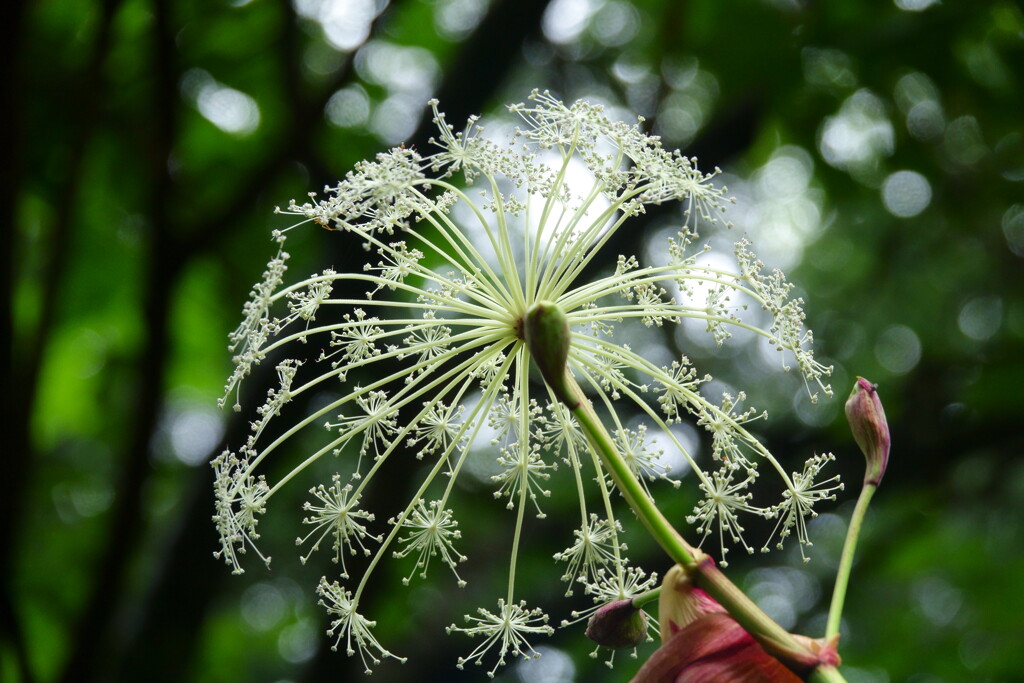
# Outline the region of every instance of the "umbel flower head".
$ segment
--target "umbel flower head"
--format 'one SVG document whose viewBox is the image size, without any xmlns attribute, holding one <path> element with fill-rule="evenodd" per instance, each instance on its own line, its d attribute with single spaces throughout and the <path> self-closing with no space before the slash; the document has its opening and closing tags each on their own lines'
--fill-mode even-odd
<svg viewBox="0 0 1024 683">
<path fill-rule="evenodd" d="M 373 636 L 374 623 L 359 608 L 365 586 L 387 557 L 401 563 L 408 584 L 442 564 L 461 587 L 460 565 L 472 552 L 472 542 L 463 539 L 454 487 L 479 443 L 490 441 L 495 496 L 515 520 L 506 593 L 448 630 L 482 638 L 477 647 L 457 664 L 490 664 L 489 675 L 510 658 L 536 656 L 529 640 L 552 631 L 546 614 L 520 600 L 515 570 L 525 515 L 543 516 L 550 478 L 557 466 L 579 497 L 579 526 L 556 558 L 568 594 L 579 585 L 599 603 L 630 598 L 655 582 L 628 562 L 613 485 L 566 408 L 548 386 L 531 379 L 523 316 L 539 301 L 563 311 L 569 331 L 567 368 L 603 417 L 631 469 L 646 482 L 670 481 L 661 448 L 672 448 L 688 460 L 704 496 L 690 520 L 702 538 L 716 537 L 723 557 L 730 542 L 752 551 L 743 536 L 742 514 L 776 518 L 778 544 L 795 531 L 801 546 L 808 545 L 804 521 L 840 486 L 835 478 L 814 482 L 827 456 L 812 457 L 801 473 L 788 473 L 744 426 L 764 414 L 740 406 L 746 396 L 725 394 L 717 403 L 700 390 L 710 377 L 699 373 L 685 356 L 661 366 L 631 349 L 621 328 L 675 326 L 686 318 L 700 321 L 719 344 L 728 344 L 732 327 L 756 331 L 780 351 L 783 365 L 794 364 L 809 387 L 821 387 L 829 370 L 814 360 L 801 306 L 781 271 L 766 271 L 744 240 L 736 244 L 734 272 L 701 264 L 696 228 L 717 221 L 727 194 L 689 158 L 662 148 L 659 140 L 583 101 L 568 106 L 546 92 L 534 92 L 527 102 L 509 107 L 521 125 L 501 144 L 484 136 L 475 116 L 458 132 L 430 102 L 438 132 L 431 154 L 401 147 L 360 163 L 336 186 L 281 211 L 337 233 L 336 239 L 364 246 L 369 258 L 360 272 L 325 271 L 286 285 L 285 230 L 273 233 L 279 248 L 244 307 L 242 324 L 229 336 L 236 367 L 225 388 L 227 402 L 256 364 L 278 357 L 278 386 L 269 392 L 244 446 L 215 458 L 216 526 L 221 536 L 219 556 L 241 573 L 241 555 L 256 548 L 258 523 L 278 491 L 321 458 L 337 464 L 338 474 L 311 489 L 299 541 L 303 560 L 327 544 L 342 581 L 324 578 L 318 589 L 329 615 L 335 643 L 370 666 L 393 654 Z M 609 240 L 649 206 L 670 202 L 685 208 L 676 234 L 664 243 L 664 263 L 644 265 L 634 256 L 620 256 L 604 275 L 588 277 Z M 365 493 L 389 460 L 419 458 L 428 465 L 413 497 L 387 520 L 364 508 Z M 321 446 L 306 454 L 279 480 L 270 481 L 265 464 L 292 437 L 322 429 Z M 267 439 L 267 427 L 295 397 L 328 389 L 341 396 L 284 426 Z M 774 505 L 756 506 L 748 489 L 763 460 L 779 475 L 782 500 Z M 698 464 L 671 427 L 689 419 L 711 435 L 713 456 Z M 368 555 L 369 570 L 350 578 L 345 557 Z M 763 329 L 740 315 L 750 305 L 766 311 Z M 299 360 L 319 345 L 320 360 Z M 589 178 L 582 188 L 572 179 Z"/>
</svg>

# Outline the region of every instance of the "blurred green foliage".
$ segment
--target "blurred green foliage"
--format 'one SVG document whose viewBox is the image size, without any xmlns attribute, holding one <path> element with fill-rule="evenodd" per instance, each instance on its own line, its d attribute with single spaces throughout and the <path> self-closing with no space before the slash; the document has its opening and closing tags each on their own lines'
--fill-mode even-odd
<svg viewBox="0 0 1024 683">
<path fill-rule="evenodd" d="M 1024 15 L 1017 2 L 710 0 L 306 0 L 284 1 L 14 0 L 5 4 L 4 85 L 3 226 L 4 455 L 0 539 L 0 679 L 7 681 L 179 680 L 206 681 L 351 680 L 362 670 L 341 653 L 331 653 L 312 591 L 321 570 L 291 561 L 298 517 L 267 518 L 265 533 L 276 568 L 233 577 L 210 556 L 215 545 L 207 457 L 247 429 L 242 416 L 214 408 L 230 363 L 224 340 L 272 249 L 268 230 L 288 224 L 270 209 L 340 178 L 353 162 L 400 142 L 426 147 L 425 100 L 437 94 L 452 121 L 522 99 L 534 86 L 643 114 L 668 144 L 723 168 L 738 199 L 733 235 L 750 234 L 770 265 L 783 265 L 805 298 L 819 353 L 836 364 L 836 399 L 811 410 L 790 378 L 757 370 L 751 357 L 720 359 L 721 372 L 773 416 L 760 429 L 775 453 L 792 454 L 793 467 L 812 451 L 834 451 L 848 484 L 847 496 L 814 523 L 815 555 L 806 566 L 790 553 L 737 559 L 729 571 L 788 628 L 814 635 L 822 631 L 832 575 L 862 464 L 841 417 L 841 400 L 857 374 L 878 382 L 893 431 L 893 456 L 860 545 L 840 646 L 850 682 L 1018 681 L 1024 597 L 1024 466 L 1020 426 L 1024 372 Z M 452 680 L 482 676 L 453 668 L 469 641 L 443 636 L 443 628 L 490 595 L 504 568 L 505 512 L 484 489 L 462 493 L 475 521 L 466 538 L 493 538 L 493 548 L 474 547 L 461 593 L 438 581 L 401 588 L 400 567 L 371 594 L 379 639 L 412 661 L 384 666 L 374 676 L 388 680 Z M 619 653 L 613 671 L 591 658 L 581 627 L 551 637 L 542 660 L 504 671 L 503 680 L 627 680 L 638 664 Z M 540 581 L 573 525 L 557 515 L 572 502 L 555 495 L 547 522 L 531 525 L 524 584 L 557 621 L 586 602 L 561 599 L 564 587 Z M 294 273 L 352 261 L 336 236 L 309 229 L 289 240 Z M 659 501 L 681 526 L 695 499 L 685 481 L 681 491 L 656 490 Z M 629 541 L 638 563 L 662 571 L 664 560 L 638 530 Z M 661 215 L 616 248 L 631 254 L 675 217 Z M 716 354 L 683 338 L 668 341 L 697 358 Z M 259 375 L 247 382 L 251 397 L 266 391 Z"/>
</svg>

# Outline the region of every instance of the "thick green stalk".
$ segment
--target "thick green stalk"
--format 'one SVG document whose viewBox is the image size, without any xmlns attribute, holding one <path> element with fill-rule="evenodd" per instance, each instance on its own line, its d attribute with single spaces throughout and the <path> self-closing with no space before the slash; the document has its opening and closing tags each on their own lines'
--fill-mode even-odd
<svg viewBox="0 0 1024 683">
<path fill-rule="evenodd" d="M 571 410 L 607 470 L 611 475 L 616 486 L 652 536 L 674 561 L 684 566 L 693 565 L 705 555 L 687 543 L 670 524 L 647 494 L 618 451 L 611 436 L 597 416 L 591 404 L 573 378 L 566 372 L 567 386 L 577 405 Z"/>
<path fill-rule="evenodd" d="M 841 556 L 828 617 L 825 638 L 829 639 L 838 634 L 847 589 L 857 542 L 862 524 L 870 501 L 877 487 L 875 484 L 865 483 L 862 489 L 851 518 Z"/>
<path fill-rule="evenodd" d="M 842 675 L 835 667 L 827 666 L 820 666 L 807 676 L 807 680 L 813 683 L 846 683 L 846 679 Z"/>
</svg>

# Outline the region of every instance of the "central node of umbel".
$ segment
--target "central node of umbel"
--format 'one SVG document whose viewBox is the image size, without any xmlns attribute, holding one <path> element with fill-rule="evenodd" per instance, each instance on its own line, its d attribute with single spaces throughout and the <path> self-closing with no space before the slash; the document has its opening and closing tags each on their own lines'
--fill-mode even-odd
<svg viewBox="0 0 1024 683">
<path fill-rule="evenodd" d="M 547 301 L 538 301 L 529 308 L 522 322 L 523 336 L 529 351 L 546 382 L 552 389 L 558 398 L 570 408 L 574 408 L 579 403 L 569 390 L 566 367 L 571 339 L 567 318 L 558 305 Z"/>
</svg>

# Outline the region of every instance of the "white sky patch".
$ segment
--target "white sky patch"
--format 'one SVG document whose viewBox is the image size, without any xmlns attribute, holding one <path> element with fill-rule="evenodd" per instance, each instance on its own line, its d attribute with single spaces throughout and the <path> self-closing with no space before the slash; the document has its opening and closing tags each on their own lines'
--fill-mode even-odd
<svg viewBox="0 0 1024 683">
<path fill-rule="evenodd" d="M 673 282 L 666 287 L 679 303 L 686 306 L 703 307 L 706 303 L 708 296 L 715 287 L 714 283 L 701 280 L 692 280 L 689 285 L 689 292 L 683 292 Z M 717 251 L 713 250 L 701 254 L 697 259 L 697 265 L 708 268 L 730 272 L 736 272 L 735 260 L 731 256 Z"/>
<path fill-rule="evenodd" d="M 755 174 L 757 200 L 751 211 L 749 224 L 744 226 L 753 234 L 753 241 L 765 261 L 783 269 L 795 267 L 802 259 L 804 246 L 816 237 L 821 227 L 822 215 L 820 194 L 810 189 L 810 181 L 813 174 L 813 164 L 808 153 L 797 147 L 785 147 L 775 152 L 769 162 Z"/>
<path fill-rule="evenodd" d="M 593 190 L 596 178 L 583 161 L 574 156 L 570 161 L 565 176 L 565 182 L 570 191 L 573 207 L 582 204 L 583 200 Z M 573 218 L 573 213 L 567 211 L 562 220 L 558 221 L 558 206 L 552 213 L 547 223 L 543 227 L 539 223 L 545 200 L 538 195 L 531 195 L 530 208 L 532 223 L 530 227 L 531 234 L 535 234 L 537 230 L 543 229 L 542 240 L 547 241 L 553 240 L 567 227 L 566 223 Z M 583 214 L 583 218 L 577 224 L 577 230 L 593 224 L 610 206 L 609 200 L 604 195 L 598 195 Z M 561 163 L 561 157 L 553 152 L 546 152 L 540 159 L 552 167 Z M 612 220 L 606 220 L 608 227 L 612 224 Z"/>
<path fill-rule="evenodd" d="M 691 471 L 688 460 L 671 439 L 660 429 L 653 429 L 648 431 L 653 451 L 662 451 L 660 458 L 661 463 L 670 468 L 666 475 L 672 478 L 681 478 Z M 671 426 L 671 433 L 693 460 L 698 460 L 700 449 L 700 439 L 695 427 L 688 423 L 679 423 Z"/>
<path fill-rule="evenodd" d="M 372 22 L 387 6 L 387 0 L 293 0 L 293 5 L 297 14 L 302 17 L 313 21 L 319 24 L 327 41 L 335 48 L 342 51 L 352 51 L 365 42 L 369 35 Z"/>
<path fill-rule="evenodd" d="M 880 98 L 867 89 L 861 89 L 846 99 L 836 115 L 825 118 L 819 138 L 819 151 L 826 162 L 837 168 L 844 169 L 873 163 L 878 157 L 892 155 L 895 143 L 893 126 L 885 112 L 885 106 Z"/>
<path fill-rule="evenodd" d="M 707 321 L 684 316 L 676 332 L 682 348 L 695 344 L 705 351 L 714 353 L 722 357 L 739 353 L 745 345 L 755 339 L 756 335 L 734 325 L 726 326 L 733 336 L 726 345 L 719 347 L 712 333 L 707 330 Z M 682 305 L 702 309 L 707 308 L 709 295 L 714 291 L 716 284 L 705 280 L 690 280 L 689 292 L 683 292 L 674 281 L 660 283 L 675 300 Z M 721 249 L 714 249 L 700 255 L 697 260 L 697 265 L 730 273 L 738 272 L 737 266 L 731 252 L 726 252 Z M 742 303 L 750 304 L 750 301 L 742 302 L 740 296 L 735 294 L 731 297 L 736 305 L 732 310 L 743 322 L 757 326 L 762 315 L 761 309 L 755 305 L 748 305 L 746 309 L 741 308 Z"/>
<path fill-rule="evenodd" d="M 435 26 L 439 33 L 447 39 L 456 41 L 464 39 L 473 32 L 485 16 L 490 4 L 489 0 L 439 0 L 435 6 Z"/>
<path fill-rule="evenodd" d="M 765 164 L 759 168 L 748 178 L 723 178 L 722 182 L 728 186 L 737 203 L 730 207 L 726 217 L 734 223 L 734 229 L 751 238 L 754 252 L 771 268 L 792 269 L 802 261 L 806 245 L 816 240 L 824 226 L 823 193 L 812 185 L 814 174 L 814 162 L 807 150 L 797 146 L 787 145 L 777 149 Z"/>
<path fill-rule="evenodd" d="M 532 246 L 538 230 L 542 230 L 540 242 L 540 251 L 565 230 L 573 217 L 572 207 L 581 205 L 584 197 L 589 195 L 596 180 L 593 174 L 580 159 L 573 157 L 570 161 L 565 177 L 565 183 L 570 191 L 572 206 L 567 210 L 561 203 L 556 202 L 544 224 L 540 224 L 546 200 L 538 194 L 529 195 L 529 233 Z M 479 218 L 462 201 L 453 207 L 453 214 L 460 228 L 471 236 L 474 244 L 491 267 L 498 271 L 499 263 Z M 526 214 L 519 216 L 505 215 L 510 238 L 521 276 L 524 272 L 524 229 Z M 610 202 L 604 195 L 597 195 L 573 230 L 580 230 L 587 227 L 609 208 Z M 475 184 L 465 189 L 467 196 L 479 207 L 491 200 L 491 194 L 484 179 L 478 179 Z M 498 185 L 503 193 L 514 192 L 520 201 L 524 200 L 523 193 L 498 177 Z M 561 157 L 553 152 L 545 152 L 538 159 L 548 165 L 561 164 Z M 497 235 L 497 223 L 495 213 L 483 208 L 481 212 L 487 220 L 493 234 Z M 606 223 L 609 228 L 619 214 L 614 214 Z M 510 134 L 513 130 L 510 126 L 499 131 Z M 487 136 L 491 139 L 508 139 L 491 135 Z"/>
<path fill-rule="evenodd" d="M 429 51 L 415 46 L 405 46 L 382 40 L 372 40 L 362 47 L 355 56 L 355 68 L 360 77 L 366 81 L 383 87 L 388 95 L 378 104 L 372 107 L 367 101 L 367 113 L 371 130 L 384 144 L 393 145 L 406 141 L 415 131 L 425 111 L 424 105 L 433 91 L 440 74 L 439 64 Z M 359 104 L 353 100 L 349 104 Z"/>
<path fill-rule="evenodd" d="M 600 8 L 603 3 L 596 0 L 554 0 L 546 9 L 542 19 L 542 29 L 545 36 L 550 42 L 557 44 L 567 44 L 576 41 L 585 29 L 591 18 Z"/>
</svg>

